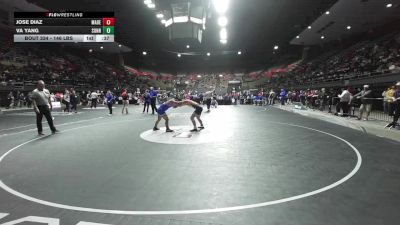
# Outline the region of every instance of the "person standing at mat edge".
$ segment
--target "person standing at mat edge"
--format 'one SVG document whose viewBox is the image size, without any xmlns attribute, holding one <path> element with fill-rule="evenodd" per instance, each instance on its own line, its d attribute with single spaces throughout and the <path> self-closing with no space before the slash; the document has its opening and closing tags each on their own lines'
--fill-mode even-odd
<svg viewBox="0 0 400 225">
<path fill-rule="evenodd" d="M 129 98 L 129 96 L 126 90 L 124 89 L 123 88 L 121 96 L 122 98 L 123 104 L 122 113 L 123 115 L 125 109 L 126 113 L 127 114 L 128 114 Z"/>
<path fill-rule="evenodd" d="M 210 112 L 211 103 L 213 95 L 213 94 L 215 91 L 215 89 L 204 93 L 204 95 L 203 95 L 205 99 L 207 107 L 207 112 Z"/>
<path fill-rule="evenodd" d="M 153 87 L 150 87 L 150 91 L 149 93 L 151 100 L 151 104 L 152 112 L 153 116 L 156 110 L 157 111 L 156 105 L 157 95 L 158 95 L 157 91 L 155 91 Z"/>
<path fill-rule="evenodd" d="M 32 93 L 32 101 L 34 110 L 36 114 L 36 118 L 38 133 L 39 135 L 43 135 L 42 122 L 43 115 L 44 115 L 46 119 L 53 134 L 57 133 L 58 131 L 55 127 L 53 123 L 53 120 L 51 114 L 52 105 L 50 97 L 50 92 L 46 89 L 44 88 L 45 84 L 43 80 L 39 80 L 37 86 L 37 87 Z"/>
<path fill-rule="evenodd" d="M 354 99 L 354 97 L 357 99 L 361 99 L 361 103 L 362 103 L 359 110 L 359 117 L 356 119 L 360 120 L 363 118 L 363 114 L 366 113 L 366 118 L 363 120 L 368 120 L 372 107 L 372 92 L 369 88 L 369 85 L 364 85 L 362 91 L 353 96 Z"/>
<path fill-rule="evenodd" d="M 74 89 L 72 87 L 70 93 L 70 98 L 71 110 L 74 110 L 75 113 L 77 113 L 77 111 L 78 97 Z"/>
<path fill-rule="evenodd" d="M 109 114 L 107 115 L 111 116 L 112 114 L 113 98 L 113 96 L 110 90 L 108 90 L 106 94 L 106 102 L 109 109 Z"/>
<path fill-rule="evenodd" d="M 151 103 L 151 98 L 148 90 L 146 90 L 144 94 L 144 104 L 143 113 L 144 113 L 146 109 L 147 111 L 146 110 L 147 114 L 149 110 L 149 106 Z"/>
<path fill-rule="evenodd" d="M 70 113 L 70 91 L 69 93 L 68 89 L 66 89 L 63 96 L 63 101 L 62 101 L 65 105 L 65 107 L 63 111 L 66 113 Z"/>
<path fill-rule="evenodd" d="M 93 91 L 90 95 L 91 100 L 91 104 L 90 108 L 92 109 L 93 107 L 95 108 L 97 107 L 98 95 L 96 91 Z"/>
</svg>

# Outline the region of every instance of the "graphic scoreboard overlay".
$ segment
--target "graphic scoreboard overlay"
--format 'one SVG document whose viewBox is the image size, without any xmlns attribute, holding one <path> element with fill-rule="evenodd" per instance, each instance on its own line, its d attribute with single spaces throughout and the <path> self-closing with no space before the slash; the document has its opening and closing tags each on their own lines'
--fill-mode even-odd
<svg viewBox="0 0 400 225">
<path fill-rule="evenodd" d="M 14 42 L 114 42 L 114 29 L 115 25 L 114 12 L 14 12 Z"/>
</svg>

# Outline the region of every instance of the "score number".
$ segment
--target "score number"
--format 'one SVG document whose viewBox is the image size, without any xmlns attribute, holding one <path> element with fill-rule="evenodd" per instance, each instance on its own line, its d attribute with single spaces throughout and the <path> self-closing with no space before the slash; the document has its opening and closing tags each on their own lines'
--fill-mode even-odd
<svg viewBox="0 0 400 225">
<path fill-rule="evenodd" d="M 103 41 L 107 41 L 110 40 L 110 36 L 105 36 L 101 37 L 102 42 Z"/>
<path fill-rule="evenodd" d="M 114 34 L 114 26 L 115 22 L 114 18 L 103 18 L 103 34 Z"/>
<path fill-rule="evenodd" d="M 114 26 L 115 21 L 114 18 L 103 18 L 103 26 Z"/>
<path fill-rule="evenodd" d="M 114 34 L 114 27 L 103 27 L 103 34 Z"/>
</svg>

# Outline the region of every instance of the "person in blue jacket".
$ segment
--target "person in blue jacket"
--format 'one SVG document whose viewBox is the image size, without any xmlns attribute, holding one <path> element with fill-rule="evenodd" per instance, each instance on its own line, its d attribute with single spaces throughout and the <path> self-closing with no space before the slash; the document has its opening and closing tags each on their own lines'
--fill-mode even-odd
<svg viewBox="0 0 400 225">
<path fill-rule="evenodd" d="M 149 94 L 151 99 L 151 103 L 152 113 L 154 116 L 155 112 L 156 110 L 157 112 L 156 104 L 157 96 L 158 94 L 156 90 L 155 91 L 153 87 L 150 87 L 150 91 Z"/>
<path fill-rule="evenodd" d="M 165 120 L 166 132 L 172 132 L 174 131 L 170 129 L 169 124 L 169 119 L 166 113 L 167 110 L 172 107 L 175 108 L 182 105 L 182 103 L 171 99 L 160 105 L 158 109 L 156 110 L 158 114 L 158 118 L 154 126 L 153 131 L 155 131 L 159 130 L 158 125 L 162 118 L 163 119 Z"/>
<path fill-rule="evenodd" d="M 286 97 L 286 92 L 282 87 L 280 94 L 280 99 L 281 105 L 285 105 Z"/>
<path fill-rule="evenodd" d="M 113 97 L 113 96 L 110 90 L 108 90 L 106 95 L 106 99 L 107 105 L 109 109 L 109 115 L 112 115 Z"/>
</svg>

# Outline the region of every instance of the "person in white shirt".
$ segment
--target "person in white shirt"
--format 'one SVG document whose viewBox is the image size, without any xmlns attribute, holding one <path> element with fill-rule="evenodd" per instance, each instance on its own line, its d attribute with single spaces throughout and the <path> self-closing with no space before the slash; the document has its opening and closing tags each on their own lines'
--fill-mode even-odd
<svg viewBox="0 0 400 225">
<path fill-rule="evenodd" d="M 92 107 L 96 108 L 97 106 L 98 96 L 97 92 L 93 91 L 90 96 L 91 102 L 91 108 L 94 108 Z"/>
<path fill-rule="evenodd" d="M 207 108 L 207 112 L 210 112 L 210 108 L 213 94 L 215 91 L 215 89 L 204 93 L 204 95 L 203 96 L 206 101 Z"/>
<path fill-rule="evenodd" d="M 268 105 L 273 105 L 274 104 L 275 94 L 274 90 L 272 88 L 269 93 L 268 100 Z"/>
<path fill-rule="evenodd" d="M 343 116 L 346 117 L 348 116 L 349 104 L 349 103 L 351 99 L 351 93 L 349 91 L 350 88 L 346 89 L 343 89 L 341 94 L 338 95 L 338 96 L 340 99 L 340 108 L 341 108 L 343 112 Z"/>
<path fill-rule="evenodd" d="M 70 113 L 70 93 L 66 88 L 63 98 L 63 102 L 65 105 L 64 112 L 66 112 Z"/>
</svg>

